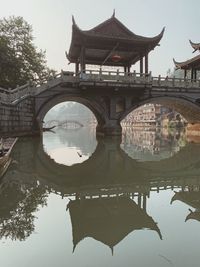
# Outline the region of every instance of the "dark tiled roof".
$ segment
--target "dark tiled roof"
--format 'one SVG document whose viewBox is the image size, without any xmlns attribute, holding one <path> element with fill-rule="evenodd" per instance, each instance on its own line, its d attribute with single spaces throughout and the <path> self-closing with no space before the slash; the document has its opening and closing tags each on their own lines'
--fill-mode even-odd
<svg viewBox="0 0 200 267">
<path fill-rule="evenodd" d="M 200 55 L 198 55 L 188 60 L 181 62 L 177 62 L 174 58 L 173 60 L 175 65 L 177 69 L 190 69 L 194 68 L 195 69 L 200 70 Z"/>
<path fill-rule="evenodd" d="M 115 52 L 123 58 L 121 65 L 123 65 L 128 62 L 131 64 L 133 64 L 139 60 L 141 53 L 147 53 L 155 48 L 158 44 L 162 37 L 164 32 L 164 28 L 157 36 L 153 37 L 145 37 L 137 35 L 132 32 L 125 26 L 113 15 L 112 17 L 95 27 L 89 30 L 81 30 L 78 26 L 73 17 L 72 35 L 72 39 L 68 55 L 67 56 L 70 62 L 76 62 L 80 55 L 81 46 L 85 43 L 86 49 L 86 57 L 85 59 L 88 64 L 92 63 L 92 60 L 99 64 L 104 61 L 106 57 L 113 48 L 117 46 Z M 110 64 L 114 64 L 111 61 Z"/>
</svg>

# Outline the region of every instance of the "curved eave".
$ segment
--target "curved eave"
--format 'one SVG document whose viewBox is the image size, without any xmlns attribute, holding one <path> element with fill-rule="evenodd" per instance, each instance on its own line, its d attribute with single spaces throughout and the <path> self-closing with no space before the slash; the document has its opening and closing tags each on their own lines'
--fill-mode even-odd
<svg viewBox="0 0 200 267">
<path fill-rule="evenodd" d="M 183 62 L 177 62 L 174 58 L 173 61 L 175 65 L 176 69 L 192 69 L 190 68 L 200 69 L 200 55 L 198 55 L 190 59 Z"/>
<path fill-rule="evenodd" d="M 173 57 L 174 66 L 175 64 L 176 69 L 182 69 L 182 66 L 184 66 L 186 62 L 177 62 Z"/>
<path fill-rule="evenodd" d="M 190 39 L 189 41 L 191 45 L 194 50 L 193 53 L 198 50 L 200 50 L 200 43 L 193 43 Z"/>
</svg>

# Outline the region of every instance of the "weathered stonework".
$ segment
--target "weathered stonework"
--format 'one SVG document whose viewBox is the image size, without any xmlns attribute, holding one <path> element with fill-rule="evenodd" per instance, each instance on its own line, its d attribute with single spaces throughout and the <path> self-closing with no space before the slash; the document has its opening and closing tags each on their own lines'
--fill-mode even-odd
<svg viewBox="0 0 200 267">
<path fill-rule="evenodd" d="M 3 136 L 15 136 L 32 135 L 36 133 L 37 133 L 35 125 L 35 119 L 34 102 L 35 104 L 34 98 L 30 97 L 29 97 L 16 104 L 10 104 L 0 103 L 0 135 Z"/>
<path fill-rule="evenodd" d="M 156 103 L 174 109 L 179 113 L 190 123 L 200 123 L 200 85 L 198 81 L 196 82 L 190 80 L 170 78 L 166 80 L 161 77 L 153 77 L 139 74 L 133 73 L 130 76 L 125 73 L 108 73 L 104 74 L 102 71 L 97 74 L 90 73 L 85 73 L 83 78 L 68 72 L 63 72 L 53 79 L 38 87 L 24 86 L 11 91 L 2 89 L 0 92 L 0 135 L 17 136 L 38 134 L 42 131 L 44 117 L 49 110 L 57 104 L 67 101 L 72 101 L 80 103 L 88 107 L 94 114 L 97 120 L 98 125 L 96 130 L 97 134 L 107 136 L 120 136 L 122 131 L 120 123 L 131 111 L 147 103 Z"/>
</svg>

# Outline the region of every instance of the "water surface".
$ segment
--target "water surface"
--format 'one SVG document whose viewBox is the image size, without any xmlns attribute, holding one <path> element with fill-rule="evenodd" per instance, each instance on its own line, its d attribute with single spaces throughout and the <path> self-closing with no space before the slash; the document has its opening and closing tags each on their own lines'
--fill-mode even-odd
<svg viewBox="0 0 200 267">
<path fill-rule="evenodd" d="M 12 163 L 6 174 L 1 181 L 0 188 L 0 262 L 2 267 L 21 267 L 72 266 L 76 267 L 117 266 L 155 267 L 157 266 L 198 267 L 200 263 L 199 247 L 200 243 L 200 158 L 200 145 L 187 142 L 184 132 L 139 131 L 135 129 L 124 130 L 122 139 L 103 138 L 96 140 L 94 129 L 81 128 L 77 131 L 60 129 L 54 133 L 45 133 L 43 139 L 31 138 L 20 139 L 12 152 Z"/>
</svg>

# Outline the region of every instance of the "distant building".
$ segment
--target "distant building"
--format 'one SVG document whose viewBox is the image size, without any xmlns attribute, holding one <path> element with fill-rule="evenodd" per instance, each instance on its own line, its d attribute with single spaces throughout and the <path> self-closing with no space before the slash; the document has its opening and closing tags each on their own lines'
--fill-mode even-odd
<svg viewBox="0 0 200 267">
<path fill-rule="evenodd" d="M 130 126 L 145 127 L 143 126 L 152 127 L 156 127 L 163 126 L 162 124 L 162 120 L 167 117 L 167 116 L 173 112 L 172 109 L 167 108 L 159 104 L 146 104 L 138 108 L 132 112 L 122 121 L 122 125 L 125 126 Z"/>
</svg>

